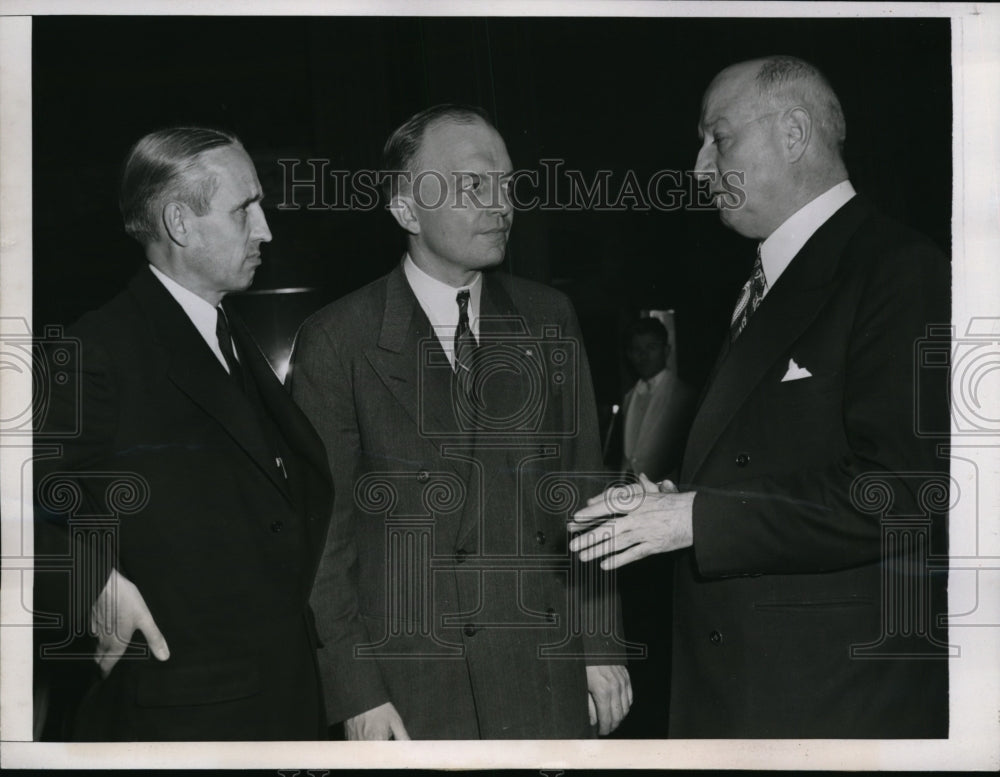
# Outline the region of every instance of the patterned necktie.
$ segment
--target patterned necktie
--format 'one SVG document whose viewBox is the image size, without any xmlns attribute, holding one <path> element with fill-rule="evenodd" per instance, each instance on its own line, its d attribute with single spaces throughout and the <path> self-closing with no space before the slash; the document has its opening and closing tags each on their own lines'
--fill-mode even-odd
<svg viewBox="0 0 1000 777">
<path fill-rule="evenodd" d="M 461 368 L 467 375 L 471 370 L 472 356 L 477 344 L 470 327 L 468 311 L 470 296 L 470 290 L 464 289 L 457 293 L 456 298 L 459 309 L 459 318 L 455 333 L 454 346 L 454 353 L 455 359 L 454 368 L 457 373 Z"/>
<path fill-rule="evenodd" d="M 242 369 L 236 357 L 226 315 L 222 307 L 218 305 L 217 312 L 216 334 L 219 347 L 229 369 L 230 375 L 240 388 L 244 389 Z"/>
<path fill-rule="evenodd" d="M 746 282 L 743 287 L 731 321 L 731 342 L 734 342 L 746 326 L 750 317 L 757 309 L 764 295 L 767 285 L 766 278 L 764 274 L 760 252 L 760 245 L 758 245 L 756 258 L 750 278 Z"/>
</svg>

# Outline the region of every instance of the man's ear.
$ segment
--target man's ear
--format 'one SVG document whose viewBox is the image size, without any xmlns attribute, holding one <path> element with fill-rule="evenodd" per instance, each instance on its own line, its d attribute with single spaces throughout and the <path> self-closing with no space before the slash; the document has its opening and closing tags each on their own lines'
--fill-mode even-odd
<svg viewBox="0 0 1000 777">
<path fill-rule="evenodd" d="M 406 231 L 411 234 L 415 235 L 420 233 L 420 225 L 413 198 L 407 195 L 397 194 L 392 199 L 389 205 L 389 209 L 397 223 Z"/>
<path fill-rule="evenodd" d="M 191 238 L 191 216 L 193 215 L 188 207 L 182 203 L 172 201 L 165 204 L 161 213 L 161 220 L 167 237 L 174 243 L 180 246 L 187 246 Z"/>
<path fill-rule="evenodd" d="M 802 157 L 808 147 L 811 138 L 812 120 L 810 115 L 806 109 L 799 105 L 787 111 L 782 120 L 785 134 L 784 139 L 787 156 L 790 163 L 795 163 Z"/>
</svg>

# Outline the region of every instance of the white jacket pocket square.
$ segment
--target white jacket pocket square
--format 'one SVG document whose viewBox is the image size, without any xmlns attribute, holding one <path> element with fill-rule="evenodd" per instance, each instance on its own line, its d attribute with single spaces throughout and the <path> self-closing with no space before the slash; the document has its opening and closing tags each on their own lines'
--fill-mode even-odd
<svg viewBox="0 0 1000 777">
<path fill-rule="evenodd" d="M 807 369 L 798 365 L 794 359 L 790 359 L 787 370 L 780 382 L 788 382 L 812 377 L 812 373 Z"/>
</svg>

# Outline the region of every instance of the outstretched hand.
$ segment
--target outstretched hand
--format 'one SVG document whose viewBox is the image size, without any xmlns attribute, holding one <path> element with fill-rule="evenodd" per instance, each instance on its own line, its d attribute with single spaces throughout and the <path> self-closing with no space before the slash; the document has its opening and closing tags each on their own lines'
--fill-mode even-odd
<svg viewBox="0 0 1000 777">
<path fill-rule="evenodd" d="M 693 505 L 695 492 L 678 493 L 674 484 L 669 481 L 656 485 L 640 474 L 639 483 L 612 487 L 588 500 L 587 506 L 576 512 L 568 527 L 570 532 L 587 532 L 573 538 L 569 545 L 570 550 L 579 554 L 580 560 L 585 562 L 600 558 L 602 570 L 614 569 L 650 555 L 690 547 L 693 543 Z"/>
</svg>

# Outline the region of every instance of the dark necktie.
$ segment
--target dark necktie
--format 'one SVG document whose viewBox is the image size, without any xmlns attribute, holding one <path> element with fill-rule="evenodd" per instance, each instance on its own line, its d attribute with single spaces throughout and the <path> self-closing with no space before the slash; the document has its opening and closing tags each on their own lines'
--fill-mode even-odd
<svg viewBox="0 0 1000 777">
<path fill-rule="evenodd" d="M 470 297 L 470 290 L 464 289 L 457 293 L 456 298 L 459 309 L 459 318 L 455 333 L 454 346 L 455 363 L 454 368 L 456 372 L 462 371 L 467 376 L 471 373 L 472 357 L 477 345 L 475 338 L 471 330 L 469 321 L 468 308 Z"/>
<path fill-rule="evenodd" d="M 750 278 L 744 284 L 731 321 L 731 341 L 734 342 L 746 326 L 750 317 L 757 309 L 764 295 L 767 285 L 760 254 L 760 246 L 758 245 L 756 258 Z"/>
<path fill-rule="evenodd" d="M 227 318 L 225 313 L 221 306 L 217 306 L 217 313 L 216 334 L 220 350 L 229 368 L 229 372 L 235 383 L 242 389 L 244 388 L 242 370 L 239 362 L 236 357 Z"/>
</svg>

